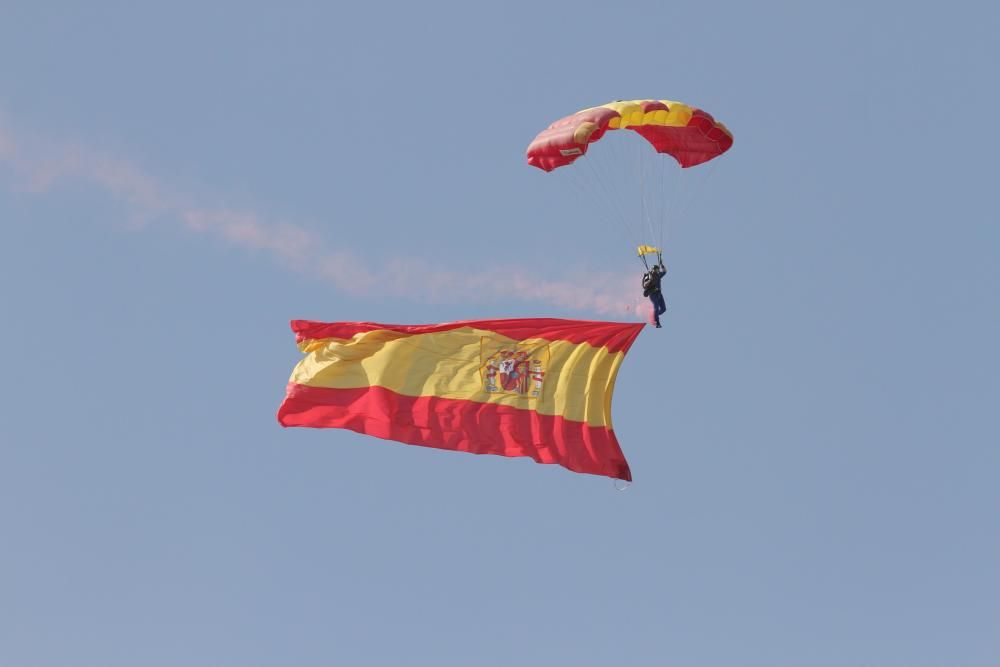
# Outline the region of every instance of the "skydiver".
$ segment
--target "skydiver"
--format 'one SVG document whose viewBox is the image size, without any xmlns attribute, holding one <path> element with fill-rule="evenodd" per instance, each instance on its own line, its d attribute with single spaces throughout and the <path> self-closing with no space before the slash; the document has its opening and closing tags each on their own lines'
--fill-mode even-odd
<svg viewBox="0 0 1000 667">
<path fill-rule="evenodd" d="M 648 296 L 653 306 L 654 317 L 654 321 L 656 328 L 662 328 L 660 321 L 659 316 L 666 311 L 665 301 L 661 289 L 661 281 L 666 272 L 666 268 L 660 255 L 659 263 L 654 265 L 648 272 L 643 275 L 642 283 L 644 296 Z"/>
</svg>

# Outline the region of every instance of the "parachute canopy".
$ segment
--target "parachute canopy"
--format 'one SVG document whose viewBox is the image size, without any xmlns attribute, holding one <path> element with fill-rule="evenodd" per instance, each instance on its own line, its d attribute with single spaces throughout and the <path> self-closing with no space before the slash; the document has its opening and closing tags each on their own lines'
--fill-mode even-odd
<svg viewBox="0 0 1000 667">
<path fill-rule="evenodd" d="M 733 143 L 732 134 L 719 122 L 706 112 L 680 102 L 665 100 L 633 100 L 614 102 L 580 111 L 553 123 L 533 140 L 527 150 L 528 163 L 546 171 L 567 165 L 586 153 L 590 144 L 600 140 L 607 130 L 630 129 L 644 137 L 657 152 L 669 154 L 684 168 L 704 163 L 726 152 Z"/>
</svg>

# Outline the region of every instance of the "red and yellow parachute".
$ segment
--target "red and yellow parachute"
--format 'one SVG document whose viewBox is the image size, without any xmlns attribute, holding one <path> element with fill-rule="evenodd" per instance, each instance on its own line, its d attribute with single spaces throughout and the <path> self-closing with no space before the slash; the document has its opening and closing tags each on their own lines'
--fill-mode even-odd
<svg viewBox="0 0 1000 667">
<path fill-rule="evenodd" d="M 645 254 L 658 253 L 666 240 L 665 231 L 670 220 L 684 217 L 696 191 L 712 169 L 699 169 L 694 176 L 681 176 L 688 168 L 710 162 L 730 149 L 734 138 L 727 128 L 705 111 L 683 103 L 669 100 L 631 100 L 614 102 L 582 110 L 556 121 L 537 135 L 527 148 L 527 164 L 549 172 L 571 164 L 585 156 L 589 169 L 568 168 L 567 177 L 590 202 L 589 214 L 618 222 L 645 265 Z M 611 130 L 630 129 L 643 140 L 630 140 L 629 133 L 601 142 L 601 148 L 588 157 L 588 150 Z M 673 161 L 664 159 L 663 154 L 671 156 Z"/>
<path fill-rule="evenodd" d="M 684 168 L 704 163 L 724 153 L 732 146 L 733 137 L 726 127 L 704 111 L 680 102 L 665 100 L 634 100 L 614 102 L 580 111 L 553 123 L 533 140 L 527 150 L 528 163 L 546 171 L 567 165 L 586 153 L 590 144 L 600 140 L 608 130 L 627 129 L 635 131 L 647 140 L 657 152 L 671 155 Z"/>
</svg>

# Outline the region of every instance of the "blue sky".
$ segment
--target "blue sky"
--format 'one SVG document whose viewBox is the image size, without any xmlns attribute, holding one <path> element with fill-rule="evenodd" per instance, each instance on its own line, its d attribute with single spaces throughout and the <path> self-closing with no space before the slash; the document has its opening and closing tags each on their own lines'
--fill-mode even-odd
<svg viewBox="0 0 1000 667">
<path fill-rule="evenodd" d="M 995 665 L 1000 658 L 999 428 L 1000 243 L 995 196 L 998 14 L 984 5 L 741 3 L 692 4 L 472 3 L 334 7 L 325 3 L 13 3 L 0 10 L 0 369 L 0 663 L 6 665 L 742 665 Z M 561 179 L 526 166 L 523 148 L 545 124 L 582 107 L 635 96 L 679 99 L 710 110 L 737 138 L 686 215 L 670 224 L 665 327 L 643 332 L 619 373 L 613 419 L 636 484 L 619 494 L 608 480 L 523 461 L 406 447 L 339 431 L 282 430 L 273 417 L 297 356 L 288 319 L 417 322 L 512 316 L 636 319 L 621 307 L 621 282 L 639 279 L 629 246 Z"/>
</svg>

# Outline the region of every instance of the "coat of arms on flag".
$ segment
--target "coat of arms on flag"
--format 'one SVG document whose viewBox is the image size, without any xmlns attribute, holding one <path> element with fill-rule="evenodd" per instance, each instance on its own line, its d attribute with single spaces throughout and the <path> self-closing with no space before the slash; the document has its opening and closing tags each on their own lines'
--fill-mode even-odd
<svg viewBox="0 0 1000 667">
<path fill-rule="evenodd" d="M 481 363 L 484 391 L 493 394 L 511 394 L 535 398 L 541 398 L 549 351 L 547 345 L 520 345 L 515 343 L 497 344 L 484 337 L 481 341 Z"/>
</svg>

